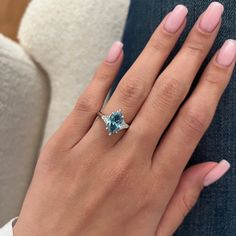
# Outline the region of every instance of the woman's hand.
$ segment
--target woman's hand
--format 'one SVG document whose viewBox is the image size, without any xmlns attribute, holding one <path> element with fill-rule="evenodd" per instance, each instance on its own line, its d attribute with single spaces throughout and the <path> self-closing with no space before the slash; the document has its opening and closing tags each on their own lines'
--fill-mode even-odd
<svg viewBox="0 0 236 236">
<path fill-rule="evenodd" d="M 122 62 L 123 54 L 121 42 L 114 44 L 106 59 L 98 69 L 93 79 L 79 99 L 73 110 L 61 127 L 50 140 L 40 155 L 35 172 L 18 220 L 14 228 L 14 236 L 41 236 L 94 235 L 165 236 L 173 233 L 196 201 L 202 188 L 214 182 L 224 174 L 230 166 L 225 160 L 219 164 L 212 162 L 200 164 L 183 172 L 186 165 L 199 141 L 211 122 L 220 98 L 229 81 L 235 62 L 236 43 L 232 40 L 227 41 L 212 59 L 202 76 L 195 90 L 180 108 L 201 65 L 212 45 L 220 28 L 223 6 L 214 2 L 197 21 L 178 54 L 160 75 L 160 70 L 183 30 L 186 22 L 187 9 L 183 6 L 178 6 L 165 17 L 136 61 L 123 78 L 111 98 L 102 110 L 106 115 L 121 108 L 127 123 L 131 124 L 129 129 L 109 136 L 102 119 L 96 117 L 103 104 L 105 98 Z"/>
</svg>

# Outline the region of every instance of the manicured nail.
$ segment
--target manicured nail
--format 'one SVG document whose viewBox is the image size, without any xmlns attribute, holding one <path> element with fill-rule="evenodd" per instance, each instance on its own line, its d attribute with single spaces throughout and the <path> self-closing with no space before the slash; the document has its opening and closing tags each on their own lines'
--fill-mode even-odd
<svg viewBox="0 0 236 236">
<path fill-rule="evenodd" d="M 236 41 L 232 39 L 228 39 L 230 40 L 226 40 L 225 42 L 219 51 L 219 52 L 216 59 L 217 63 L 223 66 L 230 66 L 233 62 L 235 60 L 236 54 Z"/>
<path fill-rule="evenodd" d="M 122 43 L 118 41 L 114 43 L 113 44 L 109 51 L 107 55 L 106 60 L 109 63 L 115 63 L 119 57 L 122 51 L 123 47 L 123 43 Z"/>
<path fill-rule="evenodd" d="M 174 33 L 178 31 L 178 30 L 184 22 L 185 19 L 188 13 L 188 9 L 185 6 L 181 5 L 177 5 L 173 10 L 168 16 L 164 25 L 164 27 L 167 32 Z"/>
<path fill-rule="evenodd" d="M 222 15 L 224 11 L 224 7 L 221 3 L 217 2 L 212 2 L 208 7 L 206 11 L 204 12 L 202 17 L 200 21 L 199 27 L 204 31 L 209 32 L 209 33 L 214 31 L 215 27 L 216 28 L 220 21 Z"/>
<path fill-rule="evenodd" d="M 219 164 L 215 166 L 206 176 L 204 180 L 203 185 L 206 187 L 214 183 L 226 174 L 226 173 L 230 168 L 230 163 L 225 160 L 222 160 L 222 161 L 218 163 Z"/>
</svg>

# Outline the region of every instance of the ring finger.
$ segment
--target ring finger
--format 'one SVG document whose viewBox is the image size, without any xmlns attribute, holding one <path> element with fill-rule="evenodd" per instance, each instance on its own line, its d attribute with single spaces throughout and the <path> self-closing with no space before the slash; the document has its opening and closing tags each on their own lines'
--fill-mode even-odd
<svg viewBox="0 0 236 236">
<path fill-rule="evenodd" d="M 221 16 L 223 12 L 223 6 L 219 3 L 213 2 L 208 8 L 199 18 L 186 40 L 182 48 L 170 64 L 159 77 L 154 86 L 150 94 L 146 100 L 139 113 L 135 119 L 124 137 L 124 142 L 130 142 L 125 139 L 133 139 L 135 134 L 136 140 L 140 137 L 141 140 L 148 140 L 148 142 L 142 142 L 146 150 L 154 151 L 158 141 L 167 127 L 179 107 L 186 96 L 193 81 L 201 65 L 209 51 L 217 35 L 219 28 L 220 28 Z"/>
<path fill-rule="evenodd" d="M 236 51 L 236 40 L 227 40 L 222 47 L 216 54 L 206 68 L 197 86 L 189 98 L 179 111 L 174 120 L 161 140 L 153 155 L 153 161 L 152 165 L 154 170 L 156 171 L 160 168 L 164 169 L 169 182 L 175 182 L 181 174 L 193 152 L 207 128 L 208 128 L 212 120 L 221 97 L 230 80 L 235 65 Z"/>
<path fill-rule="evenodd" d="M 104 114 L 108 114 L 121 108 L 123 114 L 124 114 L 126 123 L 130 123 L 134 118 L 150 91 L 164 63 L 174 46 L 185 26 L 187 12 L 187 8 L 179 4 L 172 12 L 167 15 L 152 36 L 143 51 L 132 66 L 119 83 L 116 90 L 102 111 Z M 108 134 L 104 127 L 104 122 L 100 119 L 96 119 L 93 128 L 88 132 L 89 138 L 93 137 L 99 140 L 101 136 L 104 141 L 104 136 L 108 138 Z M 109 145 L 113 145 L 122 136 L 123 132 L 117 134 L 109 137 L 109 142 L 105 142 Z M 96 133 L 93 131 L 96 130 Z"/>
</svg>

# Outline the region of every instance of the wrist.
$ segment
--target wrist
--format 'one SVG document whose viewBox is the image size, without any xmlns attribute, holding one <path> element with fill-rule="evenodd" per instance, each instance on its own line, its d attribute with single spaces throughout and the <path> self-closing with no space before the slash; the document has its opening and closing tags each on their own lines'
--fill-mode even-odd
<svg viewBox="0 0 236 236">
<path fill-rule="evenodd" d="M 15 222 L 16 223 L 12 225 L 13 227 L 13 236 L 22 236 L 35 235 L 31 233 L 34 232 L 30 229 L 32 229 L 32 225 L 26 225 L 21 223 L 19 219 Z"/>
</svg>

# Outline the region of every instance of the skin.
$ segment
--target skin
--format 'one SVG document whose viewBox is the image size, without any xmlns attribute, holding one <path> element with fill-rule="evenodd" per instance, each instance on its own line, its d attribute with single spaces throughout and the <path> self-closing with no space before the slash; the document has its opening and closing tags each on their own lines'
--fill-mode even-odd
<svg viewBox="0 0 236 236">
<path fill-rule="evenodd" d="M 97 70 L 91 82 L 80 97 L 74 108 L 60 128 L 47 143 L 40 155 L 31 184 L 28 191 L 18 220 L 14 228 L 14 236 L 42 236 L 61 235 L 78 236 L 105 235 L 122 236 L 129 235 L 142 236 L 146 235 L 165 236 L 172 235 L 195 203 L 203 187 L 203 179 L 218 163 L 212 162 L 202 163 L 184 171 L 186 165 L 199 141 L 211 122 L 220 98 L 230 79 L 235 61 L 230 66 L 224 67 L 217 64 L 215 55 L 205 70 L 195 90 L 186 102 L 178 109 L 187 94 L 196 74 L 208 53 L 217 35 L 220 23 L 211 34 L 200 31 L 198 19 L 181 49 L 174 59 L 160 75 L 160 70 L 183 30 L 186 22 L 182 26 L 176 33 L 167 33 L 163 27 L 166 17 L 155 31 L 143 51 L 121 81 L 112 97 L 103 108 L 102 106 L 108 91 L 121 65 L 123 57 L 123 51 L 115 63 L 109 63 L 104 60 Z M 129 130 L 124 130 L 112 136 L 108 136 L 103 121 L 96 118 L 96 114 L 102 107 L 103 114 L 108 114 L 121 108 L 126 118 L 126 122 L 131 124 Z M 173 122 L 169 125 L 175 114 Z"/>
</svg>

